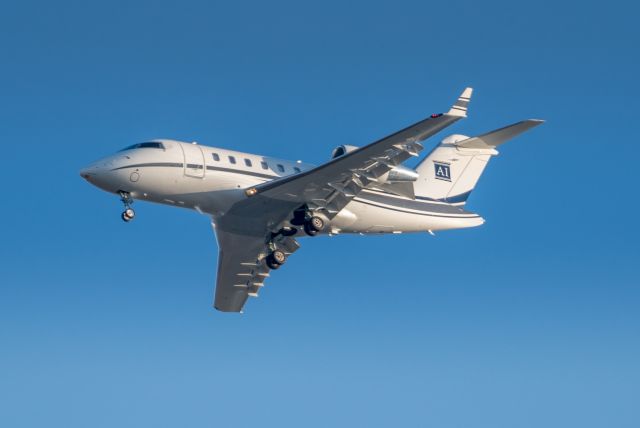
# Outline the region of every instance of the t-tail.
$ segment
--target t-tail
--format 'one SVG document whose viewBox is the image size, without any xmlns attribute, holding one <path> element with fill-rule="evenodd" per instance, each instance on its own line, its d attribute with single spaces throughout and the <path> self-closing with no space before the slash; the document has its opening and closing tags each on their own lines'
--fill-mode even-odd
<svg viewBox="0 0 640 428">
<path fill-rule="evenodd" d="M 472 138 L 462 135 L 452 135 L 446 138 L 424 159 L 415 167 L 420 177 L 414 184 L 416 198 L 435 200 L 458 205 L 464 205 L 492 156 L 498 155 L 496 147 L 524 132 L 543 123 L 543 120 L 529 119 Z"/>
</svg>

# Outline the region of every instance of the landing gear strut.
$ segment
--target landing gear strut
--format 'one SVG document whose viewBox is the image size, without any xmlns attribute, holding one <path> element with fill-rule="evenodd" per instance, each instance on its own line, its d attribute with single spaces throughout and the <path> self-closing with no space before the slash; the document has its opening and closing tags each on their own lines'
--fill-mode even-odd
<svg viewBox="0 0 640 428">
<path fill-rule="evenodd" d="M 286 255 L 283 251 L 276 249 L 267 257 L 266 262 L 268 267 L 273 270 L 277 269 L 286 262 Z"/>
<path fill-rule="evenodd" d="M 121 198 L 122 203 L 124 204 L 125 210 L 122 212 L 121 217 L 123 221 L 128 222 L 132 220 L 135 216 L 135 211 L 131 207 L 133 200 L 129 192 L 120 191 L 119 193 Z"/>
<path fill-rule="evenodd" d="M 320 217 L 316 216 L 312 216 L 305 220 L 304 227 L 305 232 L 310 236 L 314 236 L 324 229 L 325 224 L 324 220 Z"/>
</svg>

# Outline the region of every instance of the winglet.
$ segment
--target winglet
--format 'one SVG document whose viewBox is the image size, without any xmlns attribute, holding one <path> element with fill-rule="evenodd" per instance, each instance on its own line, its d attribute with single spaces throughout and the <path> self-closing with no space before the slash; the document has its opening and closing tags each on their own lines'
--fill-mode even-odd
<svg viewBox="0 0 640 428">
<path fill-rule="evenodd" d="M 463 117 L 467 117 L 467 109 L 473 90 L 471 87 L 467 87 L 462 93 L 447 114 L 452 116 Z"/>
</svg>

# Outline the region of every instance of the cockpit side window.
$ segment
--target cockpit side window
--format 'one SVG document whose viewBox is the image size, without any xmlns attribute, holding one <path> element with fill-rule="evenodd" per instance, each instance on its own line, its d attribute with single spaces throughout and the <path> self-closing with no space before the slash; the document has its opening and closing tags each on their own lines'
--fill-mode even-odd
<svg viewBox="0 0 640 428">
<path fill-rule="evenodd" d="M 129 146 L 119 151 L 123 151 L 137 149 L 146 148 L 165 149 L 164 145 L 160 142 L 142 142 L 144 143 L 140 143 Z"/>
</svg>

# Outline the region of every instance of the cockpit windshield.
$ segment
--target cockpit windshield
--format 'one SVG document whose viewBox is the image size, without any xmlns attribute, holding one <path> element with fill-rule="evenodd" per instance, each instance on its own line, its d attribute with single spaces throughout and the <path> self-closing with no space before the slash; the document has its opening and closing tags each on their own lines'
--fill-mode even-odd
<svg viewBox="0 0 640 428">
<path fill-rule="evenodd" d="M 162 143 L 158 142 L 142 142 L 144 143 L 140 143 L 132 145 L 120 150 L 120 152 L 134 149 L 147 148 L 164 149 L 164 145 Z"/>
</svg>

